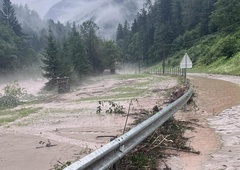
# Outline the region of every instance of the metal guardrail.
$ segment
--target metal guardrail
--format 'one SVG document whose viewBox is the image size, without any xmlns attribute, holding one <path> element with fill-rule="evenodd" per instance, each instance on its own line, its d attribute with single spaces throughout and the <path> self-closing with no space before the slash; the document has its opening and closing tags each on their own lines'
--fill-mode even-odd
<svg viewBox="0 0 240 170">
<path fill-rule="evenodd" d="M 151 117 L 116 139 L 100 148 L 83 158 L 67 167 L 63 170 L 103 170 L 108 168 L 118 161 L 122 158 L 131 150 L 144 140 L 165 122 L 175 113 L 184 106 L 191 97 L 193 93 L 193 88 L 194 87 L 190 86 L 189 90 L 182 96 L 174 102 L 170 104 L 165 108 Z"/>
</svg>

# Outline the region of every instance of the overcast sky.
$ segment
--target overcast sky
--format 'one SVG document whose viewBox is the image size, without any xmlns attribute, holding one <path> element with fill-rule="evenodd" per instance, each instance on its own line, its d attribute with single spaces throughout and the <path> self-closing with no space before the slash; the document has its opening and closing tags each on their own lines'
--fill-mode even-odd
<svg viewBox="0 0 240 170">
<path fill-rule="evenodd" d="M 43 18 L 51 7 L 55 4 L 61 1 L 62 0 L 11 0 L 12 3 L 17 4 L 21 4 L 25 5 L 26 4 L 28 5 L 30 9 L 35 9 L 33 10 L 37 11 L 40 16 L 41 17 Z"/>
</svg>

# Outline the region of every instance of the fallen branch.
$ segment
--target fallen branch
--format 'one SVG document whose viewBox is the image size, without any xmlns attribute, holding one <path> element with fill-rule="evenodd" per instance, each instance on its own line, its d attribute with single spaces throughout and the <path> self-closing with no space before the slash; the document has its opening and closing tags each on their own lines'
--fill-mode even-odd
<svg viewBox="0 0 240 170">
<path fill-rule="evenodd" d="M 95 138 L 117 138 L 117 136 L 109 135 L 105 135 L 107 136 L 98 136 Z"/>
<path fill-rule="evenodd" d="M 168 135 L 164 137 L 163 138 L 158 144 L 154 146 L 147 150 L 149 151 L 154 149 L 160 146 L 164 141 L 171 142 L 172 144 L 173 141 L 172 140 L 168 140 L 167 137 L 171 135 Z M 159 138 L 157 137 L 155 141 L 152 143 L 156 143 L 154 142 Z M 159 137 L 162 136 L 161 134 Z"/>
<path fill-rule="evenodd" d="M 163 159 L 160 159 L 164 164 L 166 168 L 163 169 L 165 170 L 172 170 Z"/>
<path fill-rule="evenodd" d="M 46 147 L 50 147 L 57 146 L 57 144 L 51 144 L 50 140 L 49 141 L 49 138 L 47 143 L 43 141 L 41 141 L 38 143 L 46 146 L 42 146 L 36 147 L 37 149 Z"/>
<path fill-rule="evenodd" d="M 163 146 L 159 146 L 164 149 L 177 150 L 177 151 L 190 153 L 197 154 L 199 155 L 200 153 L 200 151 L 189 150 L 176 148 L 172 147 Z"/>
</svg>

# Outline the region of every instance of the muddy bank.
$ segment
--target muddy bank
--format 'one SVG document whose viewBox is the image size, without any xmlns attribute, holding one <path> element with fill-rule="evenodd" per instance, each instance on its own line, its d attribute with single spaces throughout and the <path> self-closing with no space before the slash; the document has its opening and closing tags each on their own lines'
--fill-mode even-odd
<svg viewBox="0 0 240 170">
<path fill-rule="evenodd" d="M 121 135 L 126 121 L 126 114 L 114 114 L 106 113 L 110 106 L 108 101 L 114 102 L 114 106 L 119 108 L 126 112 L 131 100 L 135 99 L 132 103 L 130 111 L 131 116 L 128 120 L 128 127 L 132 126 L 134 119 L 143 111 L 150 111 L 155 105 L 164 101 L 165 97 L 163 93 L 165 89 L 171 88 L 177 85 L 177 78 L 153 75 L 127 75 L 123 76 L 113 75 L 108 76 L 93 77 L 74 89 L 70 93 L 61 95 L 55 94 L 41 94 L 40 99 L 35 102 L 23 104 L 14 109 L 10 109 L 0 112 L 0 120 L 3 120 L 6 116 L 10 117 L 14 115 L 16 110 L 19 112 L 23 109 L 29 110 L 29 108 L 38 108 L 36 113 L 32 113 L 20 119 L 5 123 L 0 121 L 3 125 L 0 128 L 0 169 L 9 170 L 23 169 L 26 170 L 44 170 L 50 169 L 59 161 L 63 163 L 67 161 L 75 161 L 84 156 L 89 152 L 98 148 L 110 141 L 110 137 L 106 137 L 98 138 L 98 136 L 114 136 Z M 18 83 L 33 95 L 37 95 L 44 83 L 43 81 L 24 80 Z M 54 146 L 50 147 L 41 144 L 41 140 L 47 143 L 49 139 Z M 100 106 L 99 101 L 105 105 L 101 105 L 102 113 L 97 113 L 98 107 Z M 2 83 L 2 88 L 6 85 Z"/>
<path fill-rule="evenodd" d="M 181 169 L 186 170 L 203 170 L 201 169 L 209 170 L 232 169 L 239 169 L 240 164 L 239 157 L 240 146 L 239 137 L 240 126 L 239 125 L 240 119 L 239 115 L 240 111 L 240 89 L 239 82 L 240 84 L 240 78 L 235 76 L 212 75 L 202 74 L 198 74 L 189 76 L 191 82 L 194 86 L 196 96 L 194 100 L 197 107 L 193 110 L 187 113 L 179 112 L 175 115 L 178 119 L 184 120 L 199 119 L 198 124 L 201 126 L 196 126 L 194 131 L 188 131 L 185 136 L 189 138 L 189 146 L 192 146 L 196 150 L 200 151 L 201 155 L 197 155 L 186 153 L 180 153 L 180 156 L 171 158 L 167 163 L 173 170 L 177 170 Z"/>
</svg>

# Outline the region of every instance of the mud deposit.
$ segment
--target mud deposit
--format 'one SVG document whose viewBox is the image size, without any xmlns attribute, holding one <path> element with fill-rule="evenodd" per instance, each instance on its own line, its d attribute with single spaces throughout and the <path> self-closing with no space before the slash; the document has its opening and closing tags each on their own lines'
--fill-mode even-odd
<svg viewBox="0 0 240 170">
<path fill-rule="evenodd" d="M 29 80 L 19 81 L 19 84 L 27 90 L 29 94 L 33 95 L 30 100 L 21 105 L 12 109 L 0 110 L 0 169 L 9 170 L 45 170 L 52 169 L 55 164 L 59 162 L 64 163 L 67 161 L 75 161 L 94 150 L 109 142 L 112 136 L 121 136 L 126 119 L 126 114 L 114 114 L 106 113 L 110 106 L 108 102 L 114 102 L 115 106 L 119 106 L 126 113 L 131 100 L 133 100 L 130 111 L 131 116 L 128 122 L 128 127 L 131 127 L 136 117 L 140 116 L 143 111 L 151 111 L 155 105 L 161 105 L 165 99 L 166 95 L 164 91 L 177 85 L 177 79 L 172 77 L 163 77 L 155 75 L 107 75 L 99 77 L 92 77 L 85 81 L 79 86 L 72 89 L 70 93 L 60 95 L 56 93 L 50 93 L 42 92 L 41 89 L 46 81 L 41 79 L 37 80 Z M 24 109 L 27 110 L 36 109 L 34 112 L 20 118 L 15 117 Z M 12 121 L 4 122 L 5 118 L 15 118 Z M 101 112 L 97 114 L 97 107 L 101 106 Z M 4 87 L 7 84 L 0 84 L 0 88 Z M 100 105 L 99 100 L 104 104 Z"/>
<path fill-rule="evenodd" d="M 188 131 L 185 136 L 190 137 L 189 146 L 192 146 L 195 150 L 199 150 L 202 154 L 197 155 L 186 153 L 182 153 L 177 157 L 173 157 L 168 160 L 168 165 L 174 170 L 216 170 L 236 170 L 240 169 L 240 104 L 240 77 L 219 75 L 197 74 L 192 74 L 189 78 L 193 85 L 196 93 L 195 101 L 197 106 L 196 110 L 185 113 L 180 112 L 175 115 L 180 119 L 187 120 L 198 119 L 200 127 L 198 125 L 194 131 Z"/>
</svg>

